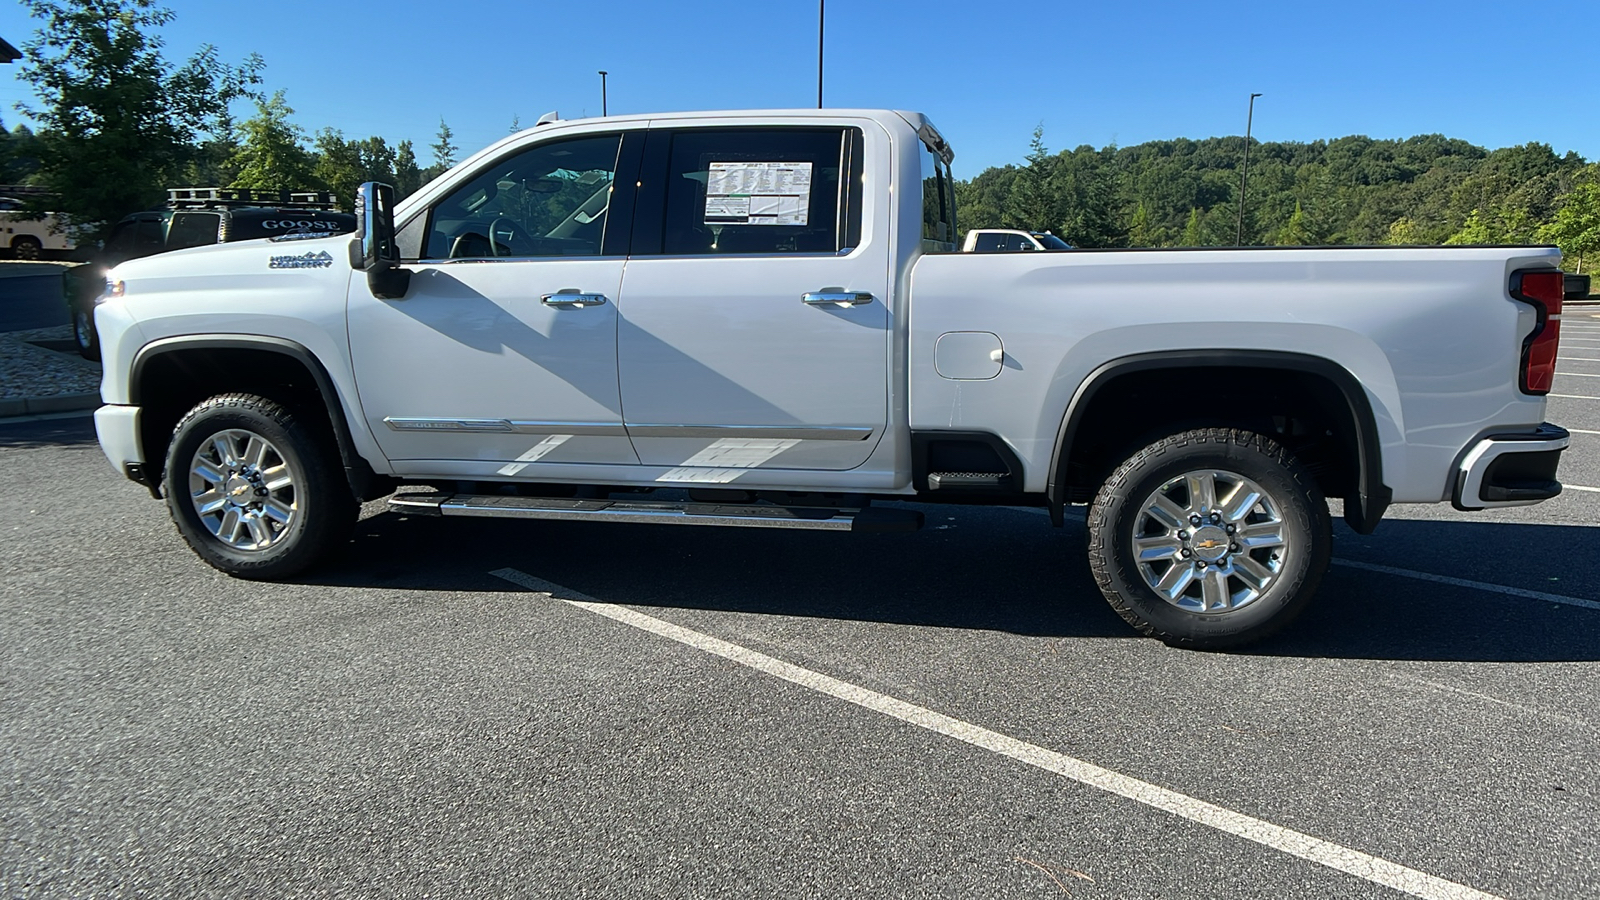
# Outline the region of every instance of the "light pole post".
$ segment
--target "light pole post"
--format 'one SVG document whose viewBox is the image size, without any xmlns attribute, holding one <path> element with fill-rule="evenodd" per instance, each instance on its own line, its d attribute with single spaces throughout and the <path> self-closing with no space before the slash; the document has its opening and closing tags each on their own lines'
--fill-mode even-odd
<svg viewBox="0 0 1600 900">
<path fill-rule="evenodd" d="M 1247 118 L 1247 130 L 1244 143 L 1244 151 L 1243 164 L 1241 170 L 1241 184 L 1236 239 L 1236 246 L 1243 246 L 1242 240 L 1243 234 L 1243 222 L 1246 200 L 1249 143 L 1251 139 L 1251 129 L 1253 122 L 1253 104 L 1255 98 L 1262 96 L 1262 93 L 1251 93 Z"/>
<path fill-rule="evenodd" d="M 599 70 L 598 73 L 601 77 L 602 81 L 602 117 L 608 116 L 607 103 L 607 97 L 606 78 L 609 73 L 605 70 Z"/>
<path fill-rule="evenodd" d="M 825 14 L 825 0 L 819 0 L 818 52 L 818 109 L 823 108 L 823 45 Z"/>
</svg>

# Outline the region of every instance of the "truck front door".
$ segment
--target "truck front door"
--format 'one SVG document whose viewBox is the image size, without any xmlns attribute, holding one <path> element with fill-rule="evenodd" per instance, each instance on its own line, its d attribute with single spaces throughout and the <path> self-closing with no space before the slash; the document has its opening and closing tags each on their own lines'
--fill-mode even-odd
<svg viewBox="0 0 1600 900">
<path fill-rule="evenodd" d="M 872 454 L 886 428 L 891 289 L 887 226 L 872 227 L 878 202 L 862 188 L 863 157 L 875 148 L 861 128 L 850 125 L 822 126 L 815 124 L 653 129 L 646 146 L 630 259 L 623 279 L 618 342 L 620 384 L 627 428 L 642 464 L 672 467 L 662 482 L 733 483 L 757 468 L 843 470 L 860 466 Z"/>
<path fill-rule="evenodd" d="M 609 201 L 624 137 L 613 132 L 544 141 L 490 161 L 425 211 L 425 235 L 404 300 L 374 298 L 361 271 L 353 274 L 347 307 L 351 350 L 365 418 L 383 451 L 401 472 L 419 467 L 402 461 L 468 460 L 469 465 L 444 467 L 479 477 L 535 477 L 540 467 L 563 463 L 637 463 L 623 425 L 617 375 L 617 300 L 623 272 L 627 214 L 612 214 Z"/>
</svg>

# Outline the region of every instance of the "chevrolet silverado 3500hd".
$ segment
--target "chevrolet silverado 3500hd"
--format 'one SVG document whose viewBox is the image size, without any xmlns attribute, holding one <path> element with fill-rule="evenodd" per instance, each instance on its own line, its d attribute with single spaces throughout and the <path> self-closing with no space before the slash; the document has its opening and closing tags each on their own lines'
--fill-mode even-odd
<svg viewBox="0 0 1600 900">
<path fill-rule="evenodd" d="M 1056 254 L 958 254 L 947 142 L 921 114 L 876 110 L 806 110 L 623 116 L 543 124 L 485 148 L 397 206 L 387 185 L 363 185 L 357 235 L 263 239 L 180 251 L 118 265 L 96 314 L 105 362 L 97 435 L 113 466 L 164 499 L 182 536 L 209 564 L 241 578 L 288 578 L 345 542 L 359 502 L 397 492 L 390 503 L 413 514 L 853 530 L 915 530 L 922 516 L 899 501 L 1032 505 L 1060 525 L 1067 506 L 1086 503 L 1090 567 L 1106 598 L 1133 627 L 1178 645 L 1233 647 L 1278 631 L 1306 605 L 1330 560 L 1329 497 L 1342 498 L 1347 523 L 1367 534 L 1391 503 L 1452 503 L 1463 510 L 1537 503 L 1560 492 L 1555 470 L 1568 433 L 1545 422 L 1563 298 L 1558 251 L 1548 247 L 1087 250 Z"/>
</svg>

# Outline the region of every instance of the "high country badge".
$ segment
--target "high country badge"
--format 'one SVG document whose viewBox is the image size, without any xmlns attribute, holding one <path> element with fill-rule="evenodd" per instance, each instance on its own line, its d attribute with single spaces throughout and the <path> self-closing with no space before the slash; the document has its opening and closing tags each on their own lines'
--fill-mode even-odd
<svg viewBox="0 0 1600 900">
<path fill-rule="evenodd" d="M 309 252 L 299 255 L 282 255 L 270 257 L 269 268 L 278 269 L 324 268 L 331 267 L 334 259 L 329 252 L 324 251 L 315 253 Z"/>
</svg>

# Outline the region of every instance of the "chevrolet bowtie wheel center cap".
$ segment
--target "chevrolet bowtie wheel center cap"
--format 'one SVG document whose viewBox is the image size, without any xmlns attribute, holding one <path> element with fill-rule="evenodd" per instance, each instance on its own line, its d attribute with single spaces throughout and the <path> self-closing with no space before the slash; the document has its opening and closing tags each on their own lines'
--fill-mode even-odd
<svg viewBox="0 0 1600 900">
<path fill-rule="evenodd" d="M 1215 562 L 1228 554 L 1230 541 L 1228 535 L 1222 527 L 1212 525 L 1199 528 L 1194 531 L 1190 541 L 1190 545 L 1196 557 L 1209 562 Z"/>
</svg>

